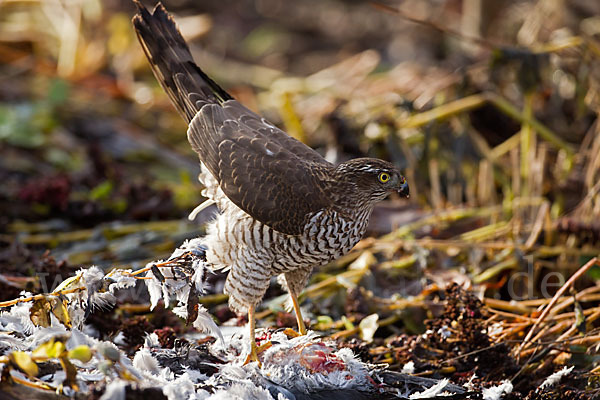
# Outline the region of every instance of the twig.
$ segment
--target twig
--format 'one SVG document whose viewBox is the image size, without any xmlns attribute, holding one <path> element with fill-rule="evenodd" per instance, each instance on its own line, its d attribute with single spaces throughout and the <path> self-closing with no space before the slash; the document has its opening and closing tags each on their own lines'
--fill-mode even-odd
<svg viewBox="0 0 600 400">
<path fill-rule="evenodd" d="M 482 94 L 476 94 L 456 100 L 455 100 L 431 109 L 411 116 L 407 118 L 403 117 L 401 121 L 397 121 L 400 128 L 417 128 L 433 121 L 439 121 L 462 112 L 465 112 L 482 106 L 487 103 L 488 99 Z"/>
<path fill-rule="evenodd" d="M 186 252 L 178 256 L 163 262 L 157 263 L 153 263 L 151 266 L 142 268 L 133 272 L 129 273 L 129 276 L 135 276 L 148 271 L 152 269 L 152 267 L 164 268 L 171 267 L 173 266 L 174 262 L 178 261 L 186 256 L 190 255 L 190 252 Z M 141 279 L 146 279 L 144 278 L 138 278 Z"/>
<path fill-rule="evenodd" d="M 77 293 L 75 292 L 86 290 L 86 287 L 79 287 L 75 288 L 69 289 L 31 296 L 28 297 L 15 299 L 3 302 L 0 302 L 0 308 L 9 307 L 17 304 L 22 303 L 33 301 L 40 300 L 48 296 L 56 296 L 56 297 L 68 294 Z"/>
<path fill-rule="evenodd" d="M 542 230 L 544 223 L 546 217 L 549 212 L 550 208 L 549 202 L 544 202 L 540 207 L 530 235 L 525 244 L 525 249 L 529 250 L 533 247 L 539 236 Z"/>
<path fill-rule="evenodd" d="M 594 257 L 572 275 L 570 279 L 559 289 L 530 330 L 516 352 L 520 353 L 531 338 L 537 328 L 544 320 L 549 314 L 551 310 L 557 302 L 562 295 L 573 285 L 573 283 L 593 266 L 599 264 L 598 259 Z"/>
</svg>

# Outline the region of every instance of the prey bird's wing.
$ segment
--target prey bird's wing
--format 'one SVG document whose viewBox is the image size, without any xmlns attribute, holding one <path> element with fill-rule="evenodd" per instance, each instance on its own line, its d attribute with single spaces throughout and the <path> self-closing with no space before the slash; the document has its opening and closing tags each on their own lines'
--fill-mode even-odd
<svg viewBox="0 0 600 400">
<path fill-rule="evenodd" d="M 254 218 L 278 231 L 293 235 L 301 234 L 310 215 L 328 206 L 330 202 L 325 189 L 326 182 L 323 178 L 333 166 L 315 151 L 269 123 L 234 99 L 206 75 L 194 62 L 188 47 L 171 17 L 159 2 L 152 14 L 136 0 L 139 13 L 132 19 L 139 39 L 152 67 L 154 74 L 170 97 L 178 111 L 189 122 L 188 139 L 201 160 L 218 182 L 222 190 L 232 202 Z"/>
</svg>

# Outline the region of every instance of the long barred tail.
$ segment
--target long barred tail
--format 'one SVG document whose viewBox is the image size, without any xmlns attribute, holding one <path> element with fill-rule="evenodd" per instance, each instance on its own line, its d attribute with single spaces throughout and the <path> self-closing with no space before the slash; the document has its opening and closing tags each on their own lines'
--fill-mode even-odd
<svg viewBox="0 0 600 400">
<path fill-rule="evenodd" d="M 173 19 L 159 2 L 151 13 L 138 0 L 134 1 L 139 11 L 132 19 L 138 38 L 151 65 L 154 75 L 171 99 L 178 111 L 189 123 L 204 104 L 211 103 L 220 103 L 233 98 L 211 79 L 195 64 L 189 48 L 178 29 Z"/>
</svg>

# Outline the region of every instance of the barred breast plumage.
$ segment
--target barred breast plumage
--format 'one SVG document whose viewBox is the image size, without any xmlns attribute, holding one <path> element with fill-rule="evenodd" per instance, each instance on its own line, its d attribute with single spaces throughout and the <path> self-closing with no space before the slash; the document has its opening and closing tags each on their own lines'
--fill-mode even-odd
<svg viewBox="0 0 600 400">
<path fill-rule="evenodd" d="M 220 213 L 208 227 L 206 240 L 207 248 L 207 260 L 217 268 L 230 269 L 224 290 L 230 297 L 229 303 L 231 308 L 238 312 L 246 312 L 249 305 L 254 305 L 259 303 L 268 287 L 271 276 L 280 275 L 280 282 L 287 284 L 294 293 L 299 293 L 304 286 L 313 268 L 326 264 L 350 251 L 364 234 L 372 208 L 366 207 L 356 211 L 356 215 L 346 216 L 332 209 L 321 210 L 311 216 L 305 226 L 301 235 L 286 235 L 253 218 L 230 201 L 219 189 L 212 186 L 215 181 L 206 170 L 201 176 L 201 181 L 210 188 L 204 191 L 205 196 L 212 192 L 213 200 L 219 205 Z"/>
<path fill-rule="evenodd" d="M 348 252 L 363 235 L 374 204 L 393 192 L 408 195 L 408 186 L 405 179 L 390 162 L 369 158 L 356 159 L 334 166 L 314 150 L 293 138 L 238 102 L 204 73 L 194 62 L 188 47 L 172 19 L 159 3 L 151 14 L 136 0 L 139 12 L 133 20 L 137 34 L 155 75 L 179 112 L 189 123 L 188 140 L 200 159 L 202 170 L 200 177 L 205 187 L 204 194 L 218 205 L 220 213 L 207 230 L 207 258 L 215 267 L 230 269 L 225 288 L 231 308 L 238 312 L 249 311 L 253 359 L 257 359 L 254 339 L 254 309 L 263 297 L 272 276 L 279 275 L 289 292 L 296 312 L 301 333 L 306 332 L 296 297 L 307 281 L 312 268 L 326 263 Z"/>
</svg>

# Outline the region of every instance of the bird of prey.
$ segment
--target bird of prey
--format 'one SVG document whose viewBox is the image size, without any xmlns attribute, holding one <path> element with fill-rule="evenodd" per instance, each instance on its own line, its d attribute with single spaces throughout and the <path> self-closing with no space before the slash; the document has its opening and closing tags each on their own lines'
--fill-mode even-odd
<svg viewBox="0 0 600 400">
<path fill-rule="evenodd" d="M 394 192 L 408 197 L 409 190 L 406 180 L 392 163 L 377 159 L 360 157 L 334 166 L 308 146 L 293 138 L 237 101 L 202 71 L 195 62 L 173 19 L 159 2 L 151 13 L 138 0 L 134 0 L 139 10 L 133 21 L 137 35 L 154 73 L 176 108 L 189 124 L 187 135 L 191 146 L 199 156 L 201 171 L 199 178 L 205 187 L 203 194 L 217 205 L 219 214 L 207 229 L 207 261 L 217 268 L 230 268 L 224 290 L 229 296 L 229 307 L 236 312 L 248 314 L 251 344 L 249 360 L 258 361 L 255 333 L 255 308 L 261 301 L 269 285 L 271 277 L 276 276 L 290 294 L 300 333 L 305 335 L 306 331 L 297 298 L 314 267 L 326 264 L 350 251 L 363 235 L 375 204 Z"/>
</svg>

